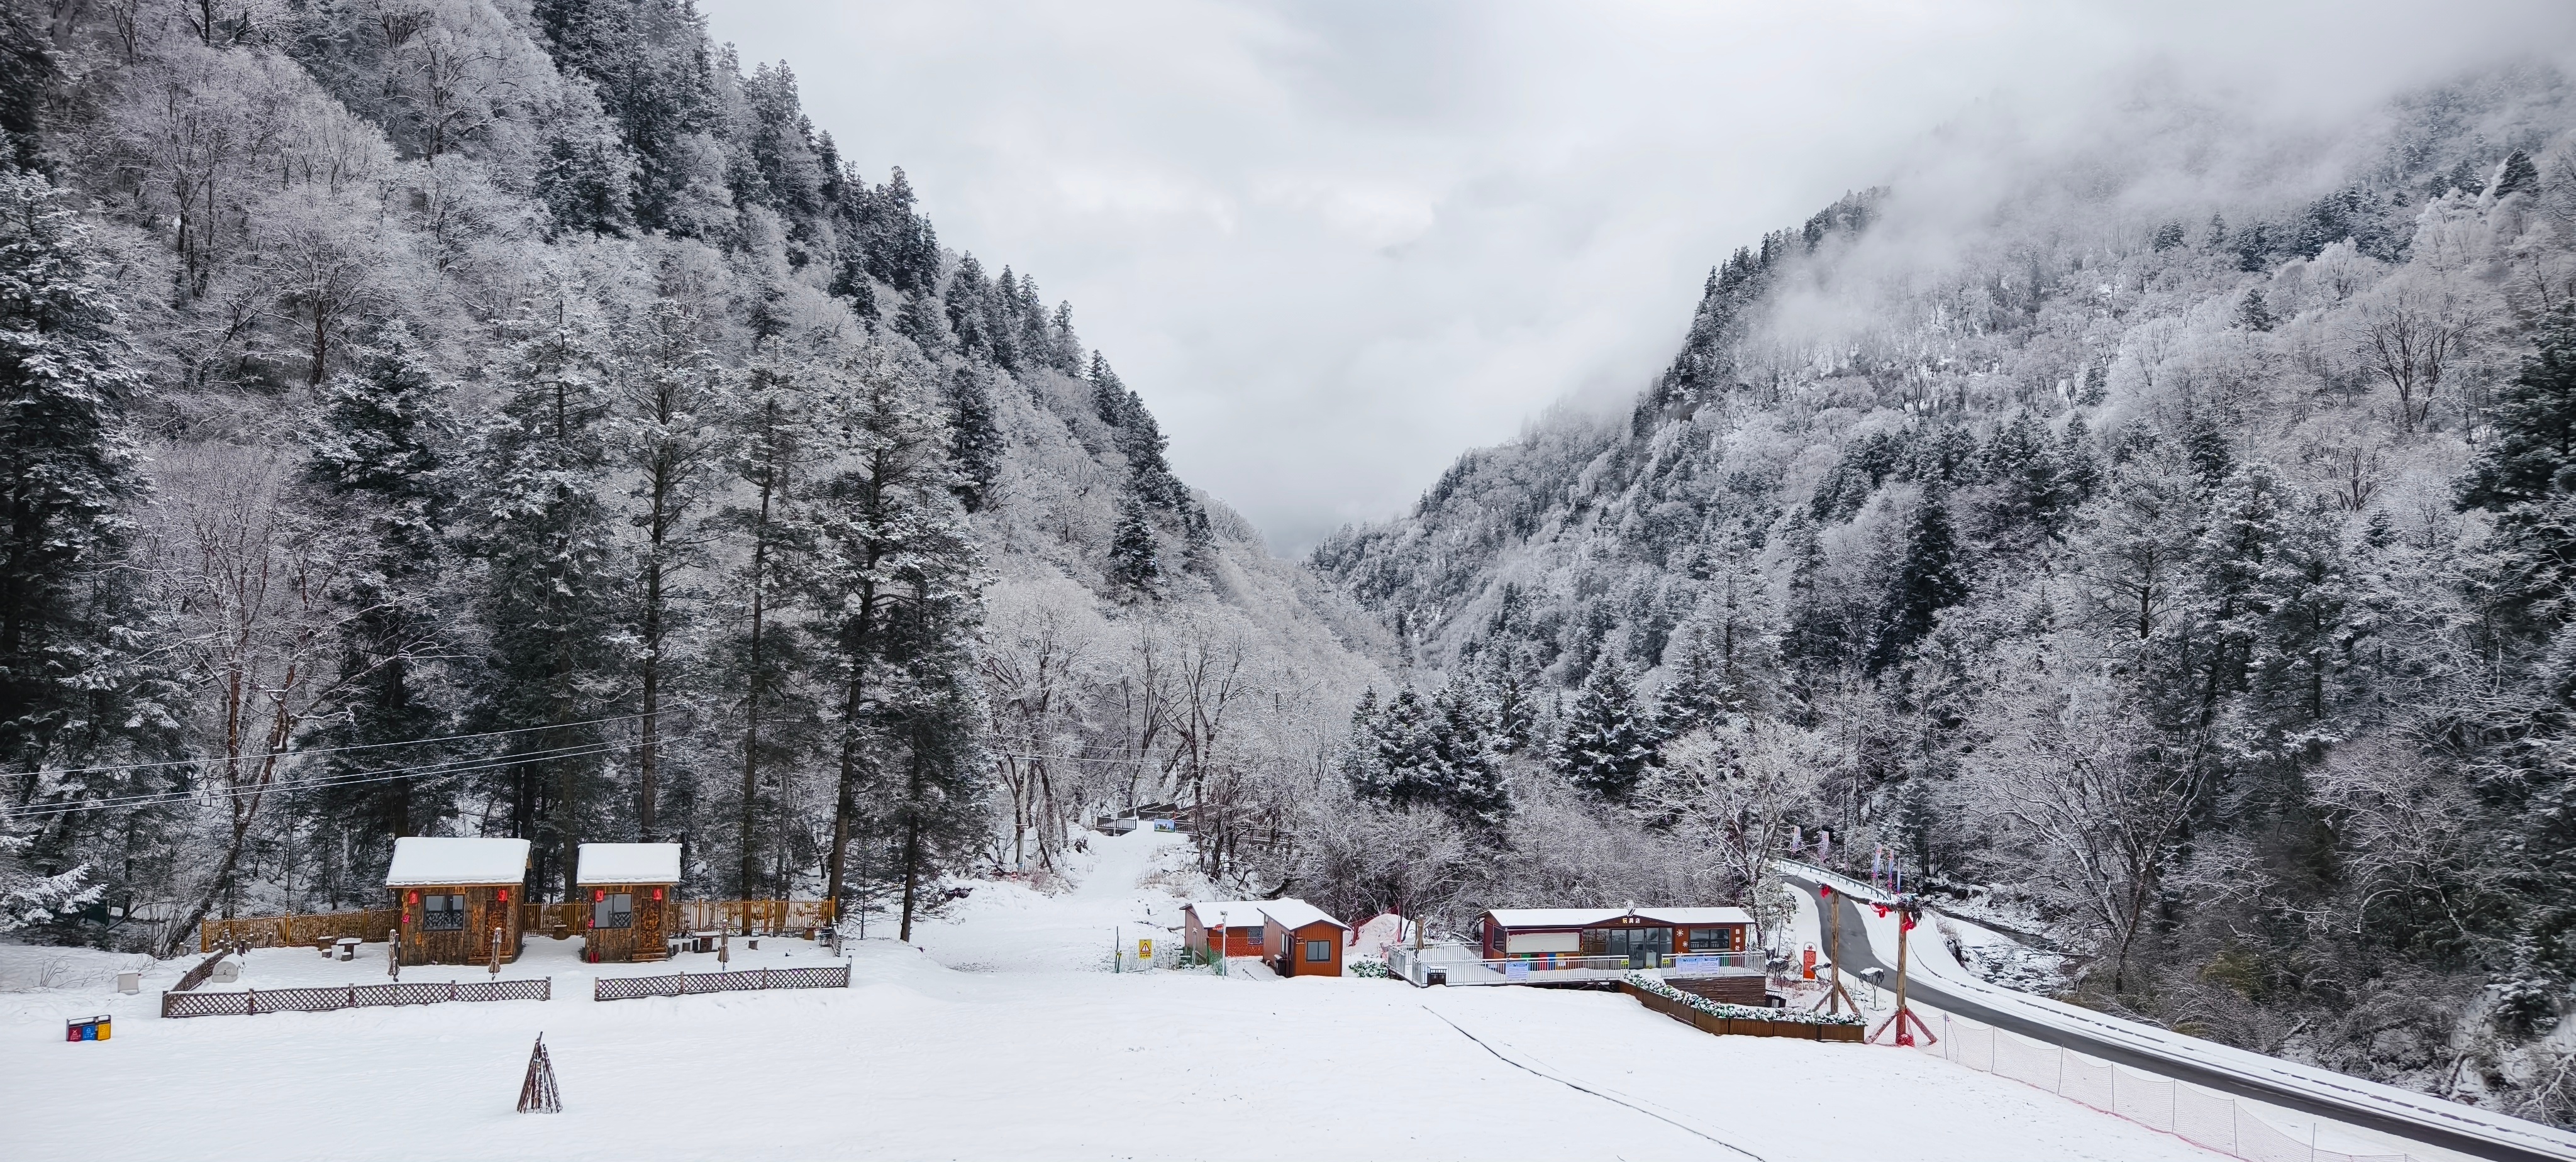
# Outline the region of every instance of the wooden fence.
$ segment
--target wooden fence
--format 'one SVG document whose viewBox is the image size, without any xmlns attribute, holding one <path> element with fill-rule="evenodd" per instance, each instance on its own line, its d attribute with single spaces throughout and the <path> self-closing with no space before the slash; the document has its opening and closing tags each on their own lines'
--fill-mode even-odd
<svg viewBox="0 0 2576 1162">
<path fill-rule="evenodd" d="M 778 989 L 847 988 L 849 980 L 849 965 L 845 963 L 836 966 L 787 969 L 763 969 L 647 977 L 603 976 L 594 980 L 594 1000 L 602 1001 L 724 992 Z"/>
<path fill-rule="evenodd" d="M 280 947 L 310 947 L 318 940 L 337 940 L 348 936 L 376 942 L 401 923 L 399 909 L 387 908 L 328 913 L 206 920 L 200 923 L 200 952 L 210 952 L 220 946 L 236 943 L 255 948 Z"/>
<path fill-rule="evenodd" d="M 678 931 L 711 930 L 749 933 L 780 933 L 831 925 L 835 916 L 834 902 L 829 900 L 683 900 L 678 902 Z"/>
<path fill-rule="evenodd" d="M 204 920 L 200 927 L 200 953 L 237 943 L 254 948 L 313 946 L 316 941 L 354 937 L 374 943 L 401 924 L 400 909 L 388 908 L 328 913 Z M 710 930 L 757 934 L 793 932 L 832 924 L 836 910 L 831 900 L 678 900 L 675 931 Z M 548 935 L 558 923 L 575 935 L 587 929 L 592 904 L 579 902 L 519 904 L 523 932 L 531 936 Z"/>
<path fill-rule="evenodd" d="M 1648 1008 L 1711 1034 L 1783 1037 L 1824 1041 L 1861 1042 L 1864 1038 L 1864 1027 L 1856 1024 L 1830 1024 L 1801 1021 L 1730 1018 L 1714 1015 L 1623 982 L 1620 988 Z"/>
<path fill-rule="evenodd" d="M 220 952 L 209 956 L 191 969 L 174 985 L 172 991 L 183 992 L 194 990 L 210 978 L 218 962 L 229 952 Z"/>
<path fill-rule="evenodd" d="M 322 1012 L 348 1008 L 457 1002 L 551 999 L 551 978 L 532 979 L 404 983 L 210 992 L 164 992 L 160 1014 L 165 1018 L 291 1012 Z"/>
</svg>

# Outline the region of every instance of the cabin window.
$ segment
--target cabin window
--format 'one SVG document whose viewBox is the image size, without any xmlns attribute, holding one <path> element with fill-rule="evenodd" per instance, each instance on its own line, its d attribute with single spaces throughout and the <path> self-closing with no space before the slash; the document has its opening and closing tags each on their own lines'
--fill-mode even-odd
<svg viewBox="0 0 2576 1162">
<path fill-rule="evenodd" d="M 460 894 L 425 894 L 421 897 L 423 912 L 422 927 L 424 931 L 462 931 L 465 926 L 465 897 Z"/>
<path fill-rule="evenodd" d="M 1248 938 L 1250 945 L 1257 947 L 1263 944 L 1266 930 L 1259 928 L 1248 929 Z"/>
<path fill-rule="evenodd" d="M 594 906 L 593 927 L 623 929 L 633 927 L 632 894 L 605 894 Z"/>
<path fill-rule="evenodd" d="M 1690 931 L 1689 947 L 1692 952 L 1722 952 L 1731 950 L 1732 944 L 1730 930 L 1723 928 L 1701 928 Z"/>
<path fill-rule="evenodd" d="M 1328 963 L 1331 958 L 1331 942 L 1327 940 L 1305 941 L 1305 960 L 1310 963 Z"/>
</svg>

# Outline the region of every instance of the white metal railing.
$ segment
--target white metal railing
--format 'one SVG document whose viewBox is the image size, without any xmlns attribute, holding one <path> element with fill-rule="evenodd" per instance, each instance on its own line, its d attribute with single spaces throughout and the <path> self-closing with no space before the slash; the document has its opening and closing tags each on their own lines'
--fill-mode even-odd
<svg viewBox="0 0 2576 1162">
<path fill-rule="evenodd" d="M 1675 978 L 1764 973 L 1767 967 L 1764 953 L 1750 952 L 1619 955 L 1591 955 L 1540 953 L 1498 958 L 1476 958 L 1468 949 L 1440 946 L 1418 952 L 1407 947 L 1390 948 L 1387 959 L 1390 975 L 1422 987 L 1436 974 L 1449 984 L 1460 985 L 1614 979 L 1641 968 L 1658 969 Z"/>
<path fill-rule="evenodd" d="M 1680 953 L 1666 958 L 1663 968 L 1666 976 L 1727 975 L 1743 973 L 1761 973 L 1767 971 L 1767 954 L 1758 952 L 1729 952 L 1725 953 Z"/>
</svg>

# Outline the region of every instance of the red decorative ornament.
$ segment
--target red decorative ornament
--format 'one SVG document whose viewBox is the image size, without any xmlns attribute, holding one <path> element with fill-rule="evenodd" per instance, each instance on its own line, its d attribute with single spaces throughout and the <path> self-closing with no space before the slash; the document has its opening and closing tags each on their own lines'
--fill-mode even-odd
<svg viewBox="0 0 2576 1162">
<path fill-rule="evenodd" d="M 605 894 L 604 889 L 594 889 L 594 902 L 604 902 L 604 898 Z"/>
<path fill-rule="evenodd" d="M 1830 884 L 1819 884 L 1819 891 L 1822 896 L 1829 897 L 1833 895 L 1834 891 Z"/>
<path fill-rule="evenodd" d="M 420 892 L 414 891 L 408 895 L 408 903 L 417 905 L 420 901 Z"/>
<path fill-rule="evenodd" d="M 653 893 L 653 897 L 657 902 L 663 899 L 664 888 L 656 888 Z"/>
<path fill-rule="evenodd" d="M 497 897 L 497 902 L 503 903 L 507 903 L 509 899 L 509 892 L 506 888 L 499 891 Z"/>
</svg>

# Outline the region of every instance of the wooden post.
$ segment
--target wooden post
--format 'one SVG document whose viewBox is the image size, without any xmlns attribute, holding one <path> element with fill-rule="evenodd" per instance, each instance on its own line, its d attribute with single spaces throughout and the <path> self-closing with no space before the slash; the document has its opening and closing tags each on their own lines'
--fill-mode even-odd
<svg viewBox="0 0 2576 1162">
<path fill-rule="evenodd" d="M 497 977 L 500 970 L 501 960 L 501 950 L 503 938 L 503 929 L 497 925 L 494 929 L 488 972 L 490 976 Z"/>
<path fill-rule="evenodd" d="M 1813 1008 L 1839 1015 L 1847 1005 L 1855 1016 L 1859 1015 L 1860 1007 L 1850 998 L 1841 978 L 1841 959 L 1839 953 L 1840 917 L 1833 904 L 1834 894 L 1830 884 L 1820 884 L 1820 909 L 1822 920 L 1827 926 L 1829 967 L 1831 975 L 1829 992 Z"/>
<path fill-rule="evenodd" d="M 399 979 L 399 929 L 388 929 L 388 976 L 396 983 Z"/>
<path fill-rule="evenodd" d="M 1919 905 L 1909 896 L 1899 900 L 1894 906 L 1899 919 L 1899 974 L 1894 1012 L 1868 1038 L 1873 1042 L 1892 1027 L 1895 1033 L 1894 1044 L 1901 1047 L 1916 1045 L 1916 1031 L 1935 1045 L 1941 1041 L 1916 1014 L 1912 1014 L 1907 1003 L 1907 980 L 1909 936 L 1919 914 Z"/>
</svg>

